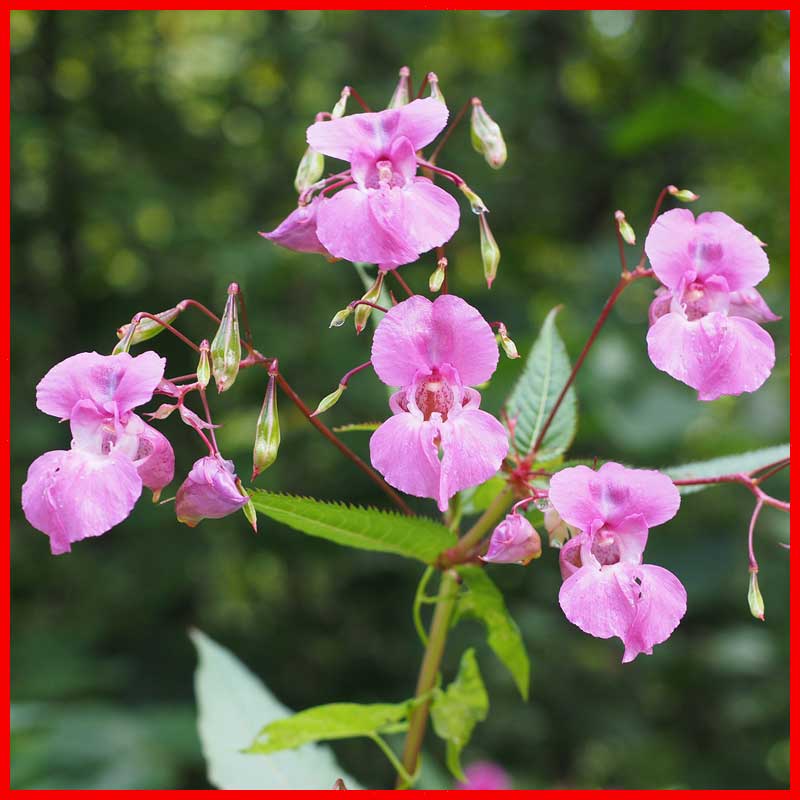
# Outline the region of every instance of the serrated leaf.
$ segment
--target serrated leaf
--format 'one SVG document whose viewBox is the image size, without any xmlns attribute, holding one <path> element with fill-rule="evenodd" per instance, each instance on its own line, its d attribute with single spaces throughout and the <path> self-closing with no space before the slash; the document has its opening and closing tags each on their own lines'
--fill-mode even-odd
<svg viewBox="0 0 800 800">
<path fill-rule="evenodd" d="M 721 457 L 705 461 L 670 467 L 661 470 L 674 480 L 697 478 L 712 478 L 737 473 L 749 473 L 757 469 L 782 460 L 789 457 L 790 451 L 789 443 L 743 453 Z M 682 486 L 678 487 L 682 494 L 690 494 L 719 484 L 703 484 L 691 486 Z"/>
<path fill-rule="evenodd" d="M 435 733 L 447 742 L 447 765 L 458 780 L 465 780 L 460 763 L 460 755 L 470 738 L 475 725 L 486 718 L 489 706 L 489 699 L 478 666 L 474 650 L 470 647 L 462 656 L 456 679 L 444 690 L 436 690 L 431 707 L 431 717 Z"/>
<path fill-rule="evenodd" d="M 506 403 L 506 410 L 510 418 L 516 418 L 515 443 L 520 452 L 526 453 L 531 450 L 571 372 L 571 366 L 566 348 L 556 329 L 555 320 L 560 307 L 556 307 L 549 312 L 527 358 L 523 371 Z M 565 452 L 573 441 L 577 425 L 577 409 L 574 387 L 570 387 L 543 439 L 539 449 L 538 460 L 547 461 Z"/>
<path fill-rule="evenodd" d="M 356 781 L 339 767 L 329 747 L 309 744 L 297 750 L 266 756 L 245 755 L 242 751 L 266 722 L 290 716 L 293 712 L 279 701 L 233 654 L 197 629 L 189 633 L 198 653 L 198 665 L 195 675 L 195 691 L 198 708 L 198 730 L 206 762 L 209 782 L 220 789 L 266 790 L 281 789 L 329 790 L 340 777 L 350 789 L 362 788 Z"/>
<path fill-rule="evenodd" d="M 502 594 L 483 568 L 466 564 L 458 569 L 469 591 L 459 597 L 457 609 L 457 618 L 466 615 L 476 618 L 485 624 L 488 644 L 495 654 L 511 673 L 523 699 L 528 700 L 530 677 L 530 663 L 520 631 L 515 622 L 509 613 Z"/>
<path fill-rule="evenodd" d="M 364 422 L 362 423 L 354 423 L 333 427 L 332 430 L 337 433 L 347 432 L 368 431 L 374 431 L 378 429 L 382 423 L 380 422 Z"/>
<path fill-rule="evenodd" d="M 381 510 L 320 501 L 310 498 L 256 491 L 250 496 L 257 511 L 296 530 L 346 546 L 373 551 L 387 552 L 419 560 L 428 564 L 433 563 L 442 551 L 456 545 L 457 536 L 446 527 L 428 518 L 407 516 Z"/>
<path fill-rule="evenodd" d="M 349 738 L 404 731 L 407 727 L 407 720 L 410 703 L 379 704 L 333 703 L 310 708 L 285 719 L 278 719 L 264 726 L 248 749 L 249 753 L 267 754 L 299 747 L 312 742 Z"/>
</svg>

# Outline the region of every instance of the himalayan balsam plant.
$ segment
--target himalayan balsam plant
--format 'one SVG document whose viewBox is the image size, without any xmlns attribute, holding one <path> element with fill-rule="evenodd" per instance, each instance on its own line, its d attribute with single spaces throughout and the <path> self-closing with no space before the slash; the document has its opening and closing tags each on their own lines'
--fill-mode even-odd
<svg viewBox="0 0 800 800">
<path fill-rule="evenodd" d="M 769 377 L 775 361 L 774 343 L 764 326 L 776 318 L 756 288 L 770 270 L 763 242 L 721 210 L 695 214 L 683 207 L 661 211 L 666 200 L 692 204 L 699 196 L 669 185 L 658 194 L 641 256 L 628 268 L 628 248 L 637 245 L 634 230 L 622 211 L 613 214 L 622 272 L 573 366 L 556 329 L 556 308 L 548 314 L 502 409 L 485 408 L 480 389 L 493 377 L 500 355 L 520 357 L 504 323 L 486 320 L 479 309 L 455 293 L 445 246 L 461 225 L 460 192 L 477 218 L 484 274 L 489 288 L 497 277 L 501 252 L 488 224 L 488 208 L 462 177 L 438 165 L 445 143 L 469 113 L 472 144 L 492 169 L 502 168 L 508 156 L 503 134 L 477 97 L 451 119 L 435 74 L 429 73 L 416 93 L 405 67 L 387 109 L 372 112 L 353 87 L 345 87 L 331 113 L 321 112 L 307 131 L 307 148 L 296 173 L 297 206 L 274 230 L 260 234 L 272 244 L 339 262 L 337 269 L 377 267 L 363 294 L 334 313 L 330 328 L 340 328 L 352 317 L 357 335 L 373 324 L 370 359 L 347 372 L 312 412 L 280 369 L 277 355 L 264 355 L 252 342 L 242 290 L 232 282 L 220 317 L 194 298 L 159 313 L 140 312 L 117 331 L 118 343 L 110 354 L 79 353 L 55 365 L 37 385 L 37 408 L 70 425 L 70 448 L 42 454 L 30 467 L 21 495 L 29 524 L 49 537 L 52 554 L 66 554 L 77 541 L 107 533 L 131 514 L 145 487 L 158 497 L 174 479 L 175 457 L 169 440 L 153 425 L 175 414 L 198 435 L 198 458 L 165 506 L 189 527 L 241 511 L 255 530 L 259 513 L 308 535 L 418 561 L 424 568 L 410 614 L 424 653 L 411 697 L 379 704 L 333 703 L 294 713 L 279 704 L 228 653 L 198 632 L 200 725 L 212 781 L 223 788 L 276 788 L 289 769 L 291 788 L 357 788 L 358 782 L 340 770 L 329 751 L 311 743 L 354 737 L 372 738 L 395 769 L 398 789 L 413 786 L 419 775 L 420 753 L 428 729 L 446 742 L 446 764 L 462 788 L 507 787 L 510 779 L 498 765 L 479 763 L 462 770 L 461 753 L 490 706 L 474 649 L 464 651 L 456 675 L 441 674 L 448 633 L 465 616 L 483 621 L 490 648 L 508 670 L 523 699 L 529 693 L 529 663 L 524 643 L 492 575 L 512 564 L 541 570 L 542 538 L 559 551 L 560 605 L 568 620 L 590 636 L 621 639 L 623 663 L 648 654 L 675 634 L 690 602 L 680 576 L 646 558 L 649 536 L 680 513 L 681 494 L 721 483 L 740 483 L 756 501 L 747 533 L 750 613 L 765 619 L 753 541 L 758 517 L 765 505 L 789 512 L 789 504 L 764 491 L 763 481 L 789 466 L 788 445 L 661 470 L 635 468 L 599 458 L 586 463 L 567 460 L 578 423 L 573 383 L 619 296 L 636 280 L 654 281 L 646 343 L 651 364 L 694 390 L 700 402 L 758 390 Z M 394 510 L 356 507 L 245 487 L 212 419 L 206 395 L 212 378 L 219 393 L 230 391 L 241 369 L 261 370 L 267 386 L 255 429 L 251 483 L 274 463 L 280 451 L 279 394 L 299 409 L 313 427 L 382 490 Z M 370 368 L 391 391 L 383 422 L 331 430 L 320 417 L 342 399 L 352 377 Z M 130 353 L 166 331 L 193 351 L 193 373 L 167 376 L 166 361 L 151 349 Z M 402 273 L 433 251 L 428 296 L 412 292 Z M 181 314 L 194 310 L 209 318 L 209 340 L 194 342 L 176 328 Z M 236 731 L 223 726 L 227 691 L 238 691 L 248 712 Z M 371 431 L 368 465 L 337 434 L 355 429 Z M 412 510 L 405 495 L 434 502 Z M 385 737 L 404 734 L 400 753 Z M 349 101 L 364 110 L 344 115 Z M 325 158 L 339 163 L 325 176 Z M 164 401 L 142 414 L 157 397 Z"/>
</svg>

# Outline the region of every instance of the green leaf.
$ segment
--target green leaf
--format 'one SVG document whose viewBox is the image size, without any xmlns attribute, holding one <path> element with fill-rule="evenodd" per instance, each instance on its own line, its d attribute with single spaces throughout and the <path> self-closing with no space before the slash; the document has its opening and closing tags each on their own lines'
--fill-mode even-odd
<svg viewBox="0 0 800 800">
<path fill-rule="evenodd" d="M 458 569 L 469 591 L 459 597 L 457 609 L 458 618 L 465 615 L 479 619 L 486 627 L 488 644 L 495 654 L 511 673 L 523 699 L 528 700 L 530 677 L 530 663 L 520 631 L 508 611 L 502 594 L 483 568 L 477 566 L 467 565 Z"/>
<path fill-rule="evenodd" d="M 333 427 L 332 430 L 337 433 L 347 432 L 370 431 L 368 432 L 375 431 L 383 423 L 379 422 L 364 422 L 362 423 L 354 423 Z"/>
<path fill-rule="evenodd" d="M 428 518 L 404 516 L 397 513 L 320 501 L 310 498 L 256 491 L 251 496 L 256 510 L 296 530 L 346 546 L 374 551 L 386 552 L 420 560 L 425 563 L 433 563 L 441 551 L 456 545 L 457 536 L 446 527 Z"/>
<path fill-rule="evenodd" d="M 463 514 L 474 514 L 486 510 L 495 498 L 503 489 L 506 486 L 507 480 L 505 476 L 501 474 L 497 474 L 478 486 L 461 491 L 461 510 Z"/>
<path fill-rule="evenodd" d="M 444 691 L 440 689 L 435 692 L 431 710 L 431 717 L 435 733 L 447 742 L 447 765 L 458 780 L 465 780 L 460 763 L 460 755 L 470 738 L 475 725 L 486 718 L 489 706 L 488 696 L 478 666 L 474 650 L 470 648 L 464 652 L 456 679 Z"/>
<path fill-rule="evenodd" d="M 720 457 L 706 461 L 665 468 L 661 470 L 674 480 L 696 478 L 712 478 L 737 473 L 749 473 L 757 469 L 782 460 L 789 457 L 790 451 L 789 443 L 733 455 Z M 699 485 L 678 487 L 682 494 L 689 494 L 709 488 L 717 484 L 703 484 Z"/>
<path fill-rule="evenodd" d="M 367 736 L 372 737 L 377 734 L 401 732 L 407 728 L 407 720 L 410 703 L 379 704 L 334 703 L 315 707 L 299 712 L 288 718 L 275 720 L 264 726 L 249 748 L 247 752 L 266 754 L 299 747 L 312 742 Z"/>
<path fill-rule="evenodd" d="M 556 329 L 555 320 L 560 307 L 555 307 L 548 314 L 539 334 L 530 351 L 523 371 L 506 403 L 506 409 L 510 418 L 516 417 L 515 445 L 524 454 L 531 450 L 571 372 L 571 366 L 566 348 Z M 547 461 L 565 452 L 573 441 L 577 425 L 577 410 L 574 388 L 570 387 L 539 447 L 538 461 Z"/>
<path fill-rule="evenodd" d="M 350 789 L 361 788 L 357 782 L 339 767 L 329 747 L 310 744 L 294 751 L 265 756 L 246 755 L 242 752 L 265 723 L 290 716 L 293 712 L 279 701 L 233 654 L 198 630 L 191 630 L 190 635 L 198 654 L 198 665 L 195 675 L 195 691 L 198 708 L 198 730 L 207 766 L 209 782 L 220 789 L 301 789 L 328 790 L 340 777 Z"/>
</svg>

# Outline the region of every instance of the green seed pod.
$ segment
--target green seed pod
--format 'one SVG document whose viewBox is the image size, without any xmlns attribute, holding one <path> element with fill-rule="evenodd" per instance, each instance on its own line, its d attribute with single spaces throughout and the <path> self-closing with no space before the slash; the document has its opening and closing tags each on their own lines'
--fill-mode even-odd
<svg viewBox="0 0 800 800">
<path fill-rule="evenodd" d="M 323 155 L 309 146 L 306 150 L 299 163 L 294 183 L 296 191 L 301 194 L 320 179 L 324 172 L 325 160 Z"/>
<path fill-rule="evenodd" d="M 757 572 L 751 570 L 748 594 L 748 600 L 750 611 L 753 617 L 763 621 L 765 617 L 765 610 L 764 603 L 758 584 Z"/>
<path fill-rule="evenodd" d="M 479 219 L 480 223 L 480 247 L 484 273 L 487 283 L 489 289 L 496 277 L 501 255 L 500 250 L 494 238 L 486 218 L 486 214 L 481 214 Z"/>
<path fill-rule="evenodd" d="M 154 320 L 147 318 L 141 318 L 136 325 L 135 330 L 132 331 L 131 327 L 133 323 L 126 324 L 117 329 L 116 334 L 121 343 L 129 336 L 126 349 L 118 352 L 127 352 L 130 346 L 146 341 L 160 334 L 165 328 Z M 171 324 L 179 315 L 183 309 L 179 307 L 175 307 L 154 315 L 167 324 Z"/>
<path fill-rule="evenodd" d="M 410 94 L 409 83 L 410 71 L 408 67 L 404 65 L 399 72 L 399 80 L 391 98 L 387 108 L 392 109 L 400 108 L 410 102 Z"/>
<path fill-rule="evenodd" d="M 336 390 L 335 390 L 323 398 L 318 405 L 316 409 L 311 416 L 317 416 L 328 410 L 336 404 L 346 389 L 346 385 L 339 384 Z"/>
<path fill-rule="evenodd" d="M 210 381 L 211 373 L 210 346 L 208 340 L 204 339 L 200 345 L 200 358 L 197 369 L 197 381 L 201 388 L 205 389 Z"/>
<path fill-rule="evenodd" d="M 489 115 L 478 98 L 473 98 L 470 130 L 473 147 L 476 151 L 482 154 L 489 165 L 495 169 L 501 168 L 507 160 L 507 148 L 500 127 Z"/>
<path fill-rule="evenodd" d="M 237 303 L 239 288 L 236 283 L 231 283 L 228 289 L 228 297 L 219 328 L 211 344 L 210 352 L 212 364 L 212 372 L 217 385 L 218 392 L 222 393 L 231 387 L 234 383 L 238 374 L 241 357 L 241 345 L 238 321 L 238 307 Z"/>
<path fill-rule="evenodd" d="M 270 375 L 261 411 L 257 423 L 253 454 L 253 469 L 252 480 L 269 467 L 276 461 L 281 438 L 277 404 L 276 381 L 274 375 Z"/>
</svg>

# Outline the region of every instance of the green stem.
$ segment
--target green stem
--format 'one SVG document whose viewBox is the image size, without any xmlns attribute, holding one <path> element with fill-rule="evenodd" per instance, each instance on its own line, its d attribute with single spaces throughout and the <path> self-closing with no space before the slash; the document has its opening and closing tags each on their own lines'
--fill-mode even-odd
<svg viewBox="0 0 800 800">
<path fill-rule="evenodd" d="M 380 747 L 400 777 L 406 785 L 410 785 L 414 779 L 406 770 L 394 752 L 385 740 L 379 734 L 374 734 L 369 737 Z"/>
<path fill-rule="evenodd" d="M 421 615 L 421 605 L 426 601 L 425 591 L 434 571 L 433 566 L 428 566 L 422 576 L 418 585 L 413 604 L 412 613 L 415 627 L 423 647 L 427 647 L 428 643 L 428 638 L 423 625 Z"/>
</svg>

